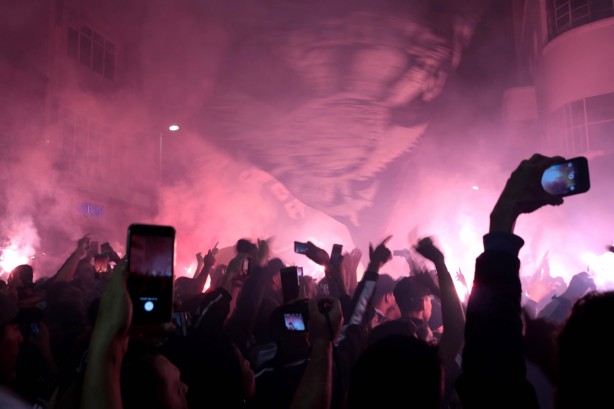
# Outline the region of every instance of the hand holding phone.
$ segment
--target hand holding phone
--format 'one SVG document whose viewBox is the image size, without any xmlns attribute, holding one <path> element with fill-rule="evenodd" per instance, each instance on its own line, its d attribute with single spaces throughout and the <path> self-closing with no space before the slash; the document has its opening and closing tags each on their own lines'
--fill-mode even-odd
<svg viewBox="0 0 614 409">
<path fill-rule="evenodd" d="M 530 159 L 522 161 L 510 175 L 490 215 L 490 232 L 513 232 L 518 217 L 522 214 L 531 213 L 547 205 L 561 205 L 564 201 L 562 197 L 550 194 L 546 191 L 544 186 L 548 184 L 549 177 L 544 178 L 547 170 L 566 161 L 563 157 L 549 157 L 539 154 L 534 154 Z"/>
<path fill-rule="evenodd" d="M 89 233 L 87 234 L 78 240 L 77 244 L 77 248 L 82 251 L 85 252 L 90 249 L 90 240 Z"/>
<path fill-rule="evenodd" d="M 314 244 L 309 241 L 305 243 L 295 242 L 295 252 L 306 255 L 310 259 L 316 263 L 323 266 L 327 265 L 330 261 L 330 257 L 326 251 L 318 247 Z"/>
<path fill-rule="evenodd" d="M 307 243 L 296 241 L 294 241 L 294 252 L 298 254 L 306 254 L 308 249 L 307 244 Z"/>
<path fill-rule="evenodd" d="M 163 323 L 171 321 L 173 297 L 173 284 L 175 253 L 175 229 L 170 226 L 132 224 L 128 230 L 127 254 L 129 275 L 127 283 L 129 292 L 133 305 L 133 323 Z"/>
</svg>

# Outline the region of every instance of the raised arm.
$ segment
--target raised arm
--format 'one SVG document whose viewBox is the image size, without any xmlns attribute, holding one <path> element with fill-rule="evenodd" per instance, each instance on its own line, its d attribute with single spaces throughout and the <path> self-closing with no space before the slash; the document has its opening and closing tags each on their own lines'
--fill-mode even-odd
<svg viewBox="0 0 614 409">
<path fill-rule="evenodd" d="M 477 259 L 473 289 L 468 303 L 463 358 L 463 373 L 456 384 L 464 409 L 492 407 L 507 408 L 539 408 L 534 389 L 527 381 L 522 341 L 521 294 L 518 252 L 524 243 L 521 238 L 512 234 L 519 214 L 532 212 L 545 205 L 560 205 L 563 199 L 549 195 L 541 187 L 541 176 L 548 167 L 563 160 L 562 158 L 550 158 L 535 154 L 530 160 L 524 160 L 511 175 L 490 216 L 490 231 L 484 238 L 485 252 Z"/>
<path fill-rule="evenodd" d="M 583 296 L 590 290 L 596 290 L 595 284 L 591 276 L 586 272 L 581 272 L 574 275 L 570 281 L 569 285 L 565 291 L 559 296 L 552 299 L 540 312 L 538 317 L 543 318 L 554 324 L 560 326 L 565 322 L 571 313 L 573 306 L 577 300 Z"/>
<path fill-rule="evenodd" d="M 342 261 L 342 270 L 344 273 L 346 278 L 345 282 L 347 286 L 347 292 L 351 297 L 354 293 L 358 284 L 357 275 L 357 271 L 360 261 L 362 257 L 362 253 L 360 249 L 356 248 L 349 252 L 344 253 Z"/>
<path fill-rule="evenodd" d="M 333 351 L 333 343 L 341 328 L 343 320 L 339 301 L 335 299 L 322 299 L 318 302 L 312 298 L 309 303 L 309 334 L 312 347 L 311 356 L 298 388 L 293 397 L 291 409 L 325 409 L 330 408 L 332 395 Z"/>
<path fill-rule="evenodd" d="M 439 343 L 440 356 L 443 364 L 447 366 L 453 363 L 463 344 L 463 335 L 465 323 L 465 318 L 462 304 L 454 285 L 453 280 L 447 268 L 443 253 L 435 246 L 430 238 L 425 238 L 420 240 L 415 248 L 417 252 L 435 264 L 438 279 L 444 332 Z"/>
<path fill-rule="evenodd" d="M 56 274 L 52 279 L 56 282 L 65 282 L 72 281 L 80 260 L 88 253 L 90 239 L 88 235 L 86 235 L 78 240 L 76 249 L 72 253 L 60 268 Z"/>
<path fill-rule="evenodd" d="M 85 373 L 82 391 L 81 408 L 86 409 L 105 409 L 112 408 L 119 409 L 123 408 L 121 394 L 120 375 L 123 358 L 126 352 L 129 338 L 128 333 L 132 318 L 132 304 L 126 288 L 126 276 L 127 272 L 124 266 L 118 266 L 115 270 L 108 286 L 101 299 L 97 320 L 92 333 L 90 342 L 87 367 Z"/>
<path fill-rule="evenodd" d="M 204 258 L 201 253 L 197 253 L 197 269 L 194 275 L 194 291 L 197 293 L 202 293 L 209 275 L 213 266 L 214 266 L 216 261 L 215 256 L 215 249 L 210 249 L 207 253 Z"/>
<path fill-rule="evenodd" d="M 224 331 L 235 343 L 238 346 L 242 353 L 247 354 L 247 346 L 249 338 L 252 333 L 255 326 L 262 301 L 267 286 L 271 281 L 273 276 L 276 272 L 268 266 L 262 267 L 258 264 L 252 266 L 249 276 L 246 277 L 240 287 L 232 284 L 238 280 L 231 280 L 228 289 L 233 298 L 231 305 L 234 301 L 234 307 L 231 307 L 231 313 L 224 326 Z M 243 263 L 245 256 L 240 254 L 230 262 L 227 274 L 236 274 L 232 272 Z"/>
<path fill-rule="evenodd" d="M 349 319 L 347 325 L 358 325 L 364 322 L 365 315 L 367 308 L 373 297 L 379 276 L 379 269 L 392 258 L 392 252 L 386 246 L 387 242 L 393 237 L 389 236 L 373 249 L 372 245 L 369 246 L 370 260 L 364 275 L 357 287 L 352 300 L 352 311 Z"/>
</svg>

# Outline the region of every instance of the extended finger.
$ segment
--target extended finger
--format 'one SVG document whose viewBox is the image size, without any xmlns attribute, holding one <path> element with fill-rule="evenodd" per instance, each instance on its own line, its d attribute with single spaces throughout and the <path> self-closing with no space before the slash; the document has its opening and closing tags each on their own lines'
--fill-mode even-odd
<svg viewBox="0 0 614 409">
<path fill-rule="evenodd" d="M 389 240 L 394 236 L 392 235 L 390 235 L 384 239 L 381 243 L 380 246 L 386 245 Z"/>
</svg>

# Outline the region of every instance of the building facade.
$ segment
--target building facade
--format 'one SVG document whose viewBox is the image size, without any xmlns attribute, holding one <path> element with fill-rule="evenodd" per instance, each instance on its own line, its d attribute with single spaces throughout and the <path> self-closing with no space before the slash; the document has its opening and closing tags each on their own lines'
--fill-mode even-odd
<svg viewBox="0 0 614 409">
<path fill-rule="evenodd" d="M 142 13 L 134 6 L 121 1 L 26 0 L 17 2 L 5 2 L 0 8 L 2 25 L 0 47 L 0 113 L 0 145 L 6 165 L 1 176 L 4 196 L 2 244 L 16 247 L 30 241 L 30 246 L 48 254 L 66 250 L 66 240 L 73 241 L 86 232 L 103 241 L 119 239 L 130 222 L 150 220 L 155 214 L 158 180 L 150 175 L 157 175 L 159 133 L 143 98 L 138 47 L 141 37 L 138 21 Z M 35 233 L 32 237 L 22 237 L 24 219 Z M 139 143 L 128 143 L 136 139 Z"/>
<path fill-rule="evenodd" d="M 611 161 L 614 150 L 614 45 L 614 2 L 610 0 L 512 0 L 516 49 L 518 60 L 518 87 L 509 89 L 505 96 L 505 117 L 511 129 L 510 139 L 518 144 L 527 144 L 546 153 L 567 156 L 588 156 L 594 158 L 597 165 Z"/>
</svg>

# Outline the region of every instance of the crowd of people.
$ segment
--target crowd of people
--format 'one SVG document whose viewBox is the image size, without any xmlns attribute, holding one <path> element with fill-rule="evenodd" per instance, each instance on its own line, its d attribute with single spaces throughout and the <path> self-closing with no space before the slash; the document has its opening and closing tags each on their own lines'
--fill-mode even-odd
<svg viewBox="0 0 614 409">
<path fill-rule="evenodd" d="M 546 193 L 539 182 L 544 171 L 563 158 L 535 155 L 519 165 L 509 178 L 490 215 L 490 229 L 484 236 L 484 252 L 477 256 L 474 282 L 468 299 L 460 300 L 443 254 L 428 236 L 415 243 L 414 251 L 434 264 L 434 271 L 422 271 L 408 258 L 408 269 L 396 279 L 382 270 L 393 255 L 386 245 L 389 238 L 369 247 L 368 265 L 359 281 L 356 270 L 362 256 L 359 251 L 346 252 L 340 260 L 332 260 L 327 252 L 308 241 L 305 256 L 325 267 L 325 277 L 318 281 L 302 275 L 297 298 L 285 301 L 280 271 L 286 267 L 281 259 L 271 257 L 267 241 L 237 240 L 235 257 L 226 264 L 217 263 L 215 249 L 196 255 L 198 263 L 194 276 L 175 279 L 173 320 L 165 323 L 145 324 L 133 321 L 133 305 L 127 283 L 129 272 L 125 262 L 106 244 L 102 253 L 88 247 L 88 237 L 78 240 L 76 248 L 54 276 L 35 280 L 32 267 L 24 264 L 14 269 L 0 291 L 0 408 L 290 408 L 294 409 L 359 408 L 593 408 L 614 406 L 611 394 L 614 333 L 608 319 L 614 315 L 614 292 L 598 292 L 586 271 L 576 274 L 568 283 L 549 276 L 546 255 L 537 272 L 521 280 L 519 253 L 525 241 L 513 233 L 517 218 L 548 205 L 562 205 L 563 199 Z"/>
</svg>

